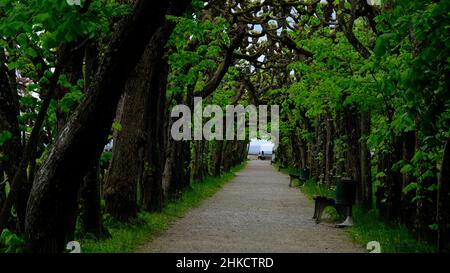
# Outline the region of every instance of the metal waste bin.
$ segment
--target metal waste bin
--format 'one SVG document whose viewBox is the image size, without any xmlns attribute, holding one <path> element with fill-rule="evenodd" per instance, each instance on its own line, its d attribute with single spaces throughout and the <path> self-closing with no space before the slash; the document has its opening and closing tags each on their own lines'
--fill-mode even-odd
<svg viewBox="0 0 450 273">
<path fill-rule="evenodd" d="M 336 180 L 336 204 L 349 206 L 354 204 L 355 203 L 356 191 L 356 182 L 353 180 L 349 178 L 341 178 Z"/>
<path fill-rule="evenodd" d="M 336 196 L 335 203 L 345 208 L 346 208 L 346 212 L 347 216 L 344 222 L 335 226 L 339 227 L 353 226 L 352 215 L 352 207 L 355 203 L 356 195 L 356 181 L 350 178 L 344 178 L 336 177 Z"/>
<path fill-rule="evenodd" d="M 301 181 L 305 181 L 309 179 L 310 177 L 310 172 L 308 168 L 300 168 L 299 173 L 299 178 Z"/>
</svg>

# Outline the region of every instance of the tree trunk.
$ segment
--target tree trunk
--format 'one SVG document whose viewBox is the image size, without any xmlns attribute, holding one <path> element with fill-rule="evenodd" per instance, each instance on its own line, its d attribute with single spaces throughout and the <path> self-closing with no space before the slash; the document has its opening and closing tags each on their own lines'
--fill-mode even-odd
<svg viewBox="0 0 450 273">
<path fill-rule="evenodd" d="M 222 140 L 217 140 L 216 143 L 214 155 L 214 161 L 213 176 L 218 177 L 216 176 L 220 176 L 221 170 L 221 164 L 222 160 L 223 148 L 224 141 Z"/>
<path fill-rule="evenodd" d="M 145 167 L 142 174 L 141 185 L 142 204 L 144 209 L 148 211 L 161 211 L 163 204 L 163 196 L 162 175 L 164 170 L 166 138 L 165 120 L 168 115 L 166 107 L 167 103 L 166 98 L 167 81 L 169 70 L 167 60 L 163 56 L 163 52 L 164 46 L 160 52 L 156 54 L 161 57 L 155 63 L 156 68 L 150 78 L 152 84 L 150 87 L 146 110 L 145 112 L 146 126 L 145 130 L 147 135 L 146 144 L 144 152 L 144 161 Z M 161 44 L 165 45 L 165 42 L 169 37 L 173 27 L 171 26 L 164 30 L 165 35 L 164 38 L 159 39 Z"/>
<path fill-rule="evenodd" d="M 312 177 L 316 178 L 319 182 L 321 173 L 320 168 L 321 164 L 320 155 L 320 135 L 321 123 L 321 119 L 320 117 L 316 117 L 315 124 L 316 126 L 314 130 L 315 134 L 314 138 L 311 144 L 311 173 Z"/>
<path fill-rule="evenodd" d="M 68 82 L 72 85 L 76 85 L 78 80 L 83 79 L 83 66 L 85 50 L 85 46 L 78 47 L 83 41 L 77 41 L 66 44 L 67 49 L 70 53 L 62 69 L 61 74 L 66 76 Z M 60 102 L 69 91 L 64 86 L 57 86 L 55 94 L 55 98 L 57 101 L 56 111 L 57 127 L 57 133 L 61 132 L 70 114 L 69 112 L 64 112 L 61 107 Z"/>
<path fill-rule="evenodd" d="M 399 161 L 402 157 L 402 143 L 396 136 L 389 150 L 393 152 L 388 154 L 384 152 L 380 157 L 378 170 L 384 172 L 385 176 L 380 178 L 382 185 L 377 190 L 377 206 L 380 210 L 380 215 L 384 218 L 390 221 L 394 221 L 399 219 L 401 211 L 402 180 L 402 177 L 400 173 L 392 170 L 393 165 Z"/>
<path fill-rule="evenodd" d="M 317 159 L 318 163 L 318 172 L 319 178 L 321 183 L 326 183 L 325 177 L 327 176 L 326 171 L 327 159 L 326 154 L 327 156 L 327 138 L 326 140 L 327 134 L 327 120 L 326 122 L 327 116 L 325 115 L 318 117 L 319 125 L 317 138 L 318 142 L 317 141 L 318 157 Z"/>
<path fill-rule="evenodd" d="M 210 165 L 211 159 L 210 142 L 205 140 L 203 142 L 202 140 L 203 148 L 203 152 L 204 150 L 202 157 L 202 165 L 201 170 L 202 168 L 202 173 L 203 177 L 210 175 Z"/>
<path fill-rule="evenodd" d="M 20 156 L 22 152 L 21 135 L 17 118 L 19 114 L 19 97 L 16 90 L 10 85 L 10 81 L 14 80 L 16 79 L 9 79 L 7 68 L 5 67 L 6 61 L 3 53 L 3 49 L 0 49 L 0 133 L 7 131 L 11 134 L 11 138 L 4 145 L 0 146 L 0 152 L 4 157 L 0 162 L 9 180 L 12 180 L 18 166 L 17 166 L 20 160 Z"/>
<path fill-rule="evenodd" d="M 2 47 L 0 50 L 0 133 L 8 132 L 11 134 L 11 138 L 4 143 L 0 148 L 0 175 L 0 209 L 2 209 L 6 199 L 5 184 L 7 180 L 11 184 L 14 177 L 19 170 L 19 165 L 21 160 L 21 156 L 23 152 L 23 147 L 21 141 L 21 132 L 19 128 L 19 123 L 17 118 L 19 115 L 19 97 L 15 88 L 15 86 L 11 86 L 11 82 L 15 82 L 17 79 L 10 79 L 8 73 L 6 66 L 5 68 L 6 60 Z M 21 171 L 18 179 L 22 180 L 24 185 L 27 178 L 25 172 Z M 23 224 L 23 210 L 19 209 L 18 211 L 20 220 Z M 23 226 L 19 222 L 20 231 L 23 232 Z M 7 178 L 4 182 L 3 171 L 5 172 Z"/>
<path fill-rule="evenodd" d="M 103 224 L 101 202 L 101 183 L 104 177 L 103 173 L 103 168 L 98 160 L 91 170 L 88 171 L 82 182 L 82 186 L 80 192 L 80 212 L 81 226 L 83 234 L 90 234 L 99 239 L 112 237 L 107 229 Z M 98 61 L 99 53 L 97 41 L 90 41 L 85 47 L 84 53 L 85 67 L 84 71 L 85 93 L 87 92 L 90 83 L 94 78 L 95 72 L 98 68 Z"/>
<path fill-rule="evenodd" d="M 429 242 L 436 243 L 437 236 L 436 231 L 431 229 L 429 226 L 436 223 L 437 194 L 428 190 L 432 185 L 436 186 L 438 183 L 436 176 L 431 178 L 427 178 L 420 182 L 417 194 L 423 197 L 417 201 L 415 220 L 415 225 L 414 234 L 420 242 Z M 432 172 L 437 173 L 436 167 Z"/>
<path fill-rule="evenodd" d="M 202 177 L 201 179 L 200 169 L 201 151 L 200 141 L 196 140 L 192 141 L 192 147 L 191 151 L 192 157 L 192 176 L 194 181 L 201 181 Z"/>
<path fill-rule="evenodd" d="M 301 148 L 299 144 L 297 135 L 296 133 L 292 133 L 290 136 L 290 141 L 292 153 L 292 157 L 294 162 L 295 167 L 299 168 L 302 165 L 301 160 Z"/>
<path fill-rule="evenodd" d="M 346 132 L 348 149 L 347 154 L 347 170 L 348 174 L 356 183 L 356 204 L 361 205 L 363 204 L 363 195 L 361 175 L 360 143 L 361 133 L 360 125 L 361 125 L 360 117 L 358 114 L 358 110 L 355 105 L 351 105 L 345 109 L 344 116 L 344 124 Z"/>
<path fill-rule="evenodd" d="M 334 132 L 333 121 L 330 114 L 329 113 L 326 117 L 326 122 L 325 120 L 326 128 L 326 132 L 325 153 L 325 171 L 324 180 L 326 185 L 331 185 L 333 176 L 334 153 L 333 149 L 334 144 L 333 142 Z"/>
<path fill-rule="evenodd" d="M 172 174 L 172 169 L 174 164 L 173 162 L 175 158 L 176 154 L 175 153 L 174 141 L 168 137 L 166 144 L 166 146 L 164 150 L 165 158 L 162 176 L 162 182 L 161 182 L 163 190 L 163 198 L 165 199 L 169 196 L 171 188 Z M 167 118 L 165 121 L 168 125 L 165 129 L 167 136 L 171 135 L 169 134 L 170 128 L 172 124 L 172 120 Z"/>
<path fill-rule="evenodd" d="M 102 221 L 101 204 L 100 186 L 99 173 L 99 162 L 93 166 L 93 167 L 84 178 L 83 181 L 80 192 L 80 210 L 81 228 L 84 235 L 90 234 L 96 238 L 106 238 L 111 236 L 108 231 L 104 226 Z"/>
<path fill-rule="evenodd" d="M 142 172 L 150 167 L 143 165 L 147 140 L 148 127 L 147 120 L 153 118 L 154 106 L 153 101 L 157 100 L 159 89 L 155 90 L 154 81 L 158 81 L 159 71 L 162 65 L 158 65 L 159 60 L 163 54 L 165 42 L 171 31 L 162 26 L 155 34 L 145 50 L 139 63 L 127 81 L 125 88 L 123 100 L 123 109 L 118 113 L 119 119 L 122 129 L 116 132 L 114 139 L 113 154 L 107 177 L 104 186 L 104 196 L 106 204 L 106 211 L 119 221 L 130 222 L 134 220 L 137 216 L 137 204 L 136 200 L 138 183 L 142 178 Z M 142 200 L 148 196 L 141 191 Z"/>
<path fill-rule="evenodd" d="M 121 104 L 117 112 L 118 121 L 121 125 L 121 130 L 114 132 L 113 149 L 110 165 L 104 183 L 104 190 L 103 194 L 106 206 L 106 212 L 116 219 L 123 222 L 132 222 L 137 216 L 137 208 L 136 197 L 140 166 L 142 159 L 144 142 L 143 121 L 141 113 L 145 110 L 145 92 L 134 89 L 134 82 L 135 74 L 129 78 L 125 88 L 125 92 L 121 100 Z"/>
<path fill-rule="evenodd" d="M 66 76 L 68 82 L 72 85 L 77 85 L 77 81 L 83 78 L 83 70 L 84 52 L 85 54 L 84 46 L 78 47 L 83 41 L 74 41 L 76 42 L 71 42 L 64 45 L 64 51 L 68 52 L 67 54 L 67 58 L 61 68 L 61 74 Z M 27 183 L 23 183 L 22 189 L 18 194 L 16 200 L 16 207 L 19 225 L 24 230 L 25 222 L 26 208 L 28 199 L 31 189 L 35 174 L 36 167 L 36 158 L 39 158 L 45 149 L 42 141 L 41 140 L 35 152 L 33 150 L 33 155 L 30 159 L 28 171 L 29 175 Z M 68 117 L 70 116 L 70 112 L 64 112 L 61 107 L 60 102 L 68 92 L 67 88 L 61 86 L 57 86 L 55 92 L 55 98 L 57 101 L 56 113 L 57 125 L 57 132 L 59 133 L 62 129 L 67 121 Z M 43 149 L 38 149 L 40 145 Z"/>
<path fill-rule="evenodd" d="M 171 173 L 170 189 L 169 191 L 172 195 L 179 196 L 183 190 L 190 186 L 190 170 L 189 166 L 191 154 L 189 141 L 174 141 L 172 155 L 174 157 L 169 160 L 172 162 Z"/>
<path fill-rule="evenodd" d="M 372 186 L 371 163 L 371 157 L 370 152 L 367 145 L 367 139 L 370 134 L 370 114 L 366 112 L 361 112 L 361 134 L 360 147 L 361 181 L 361 205 L 363 209 L 368 210 L 372 209 L 373 195 Z"/>
<path fill-rule="evenodd" d="M 28 203 L 26 216 L 25 233 L 29 248 L 34 252 L 59 252 L 63 251 L 67 239 L 73 235 L 67 233 L 72 229 L 71 225 L 74 221 L 77 205 L 77 195 L 81 180 L 99 157 L 107 140 L 117 105 L 125 85 L 127 76 L 136 65 L 151 37 L 157 29 L 164 21 L 168 3 L 138 0 L 135 5 L 133 14 L 125 18 L 119 23 L 117 31 L 113 36 L 103 61 L 85 99 L 77 108 L 56 140 L 43 164 L 36 175 Z"/>
<path fill-rule="evenodd" d="M 446 143 L 444 149 L 441 165 L 440 175 L 438 184 L 437 205 L 437 218 L 436 216 L 438 227 L 438 252 L 450 252 L 450 186 L 450 137 Z"/>
<path fill-rule="evenodd" d="M 335 170 L 335 174 L 341 176 L 345 171 L 345 154 L 346 154 L 343 142 L 345 134 L 345 126 L 343 121 L 344 111 L 339 109 L 336 113 L 336 123 L 335 142 L 337 142 L 336 148 L 334 152 L 335 154 L 335 161 L 334 166 Z"/>
<path fill-rule="evenodd" d="M 203 145 L 201 140 L 195 140 L 197 141 L 193 141 L 194 147 L 194 153 L 193 160 L 194 158 L 193 165 L 193 177 L 194 181 L 202 181 L 203 179 L 203 168 L 202 164 L 203 156 Z"/>
<path fill-rule="evenodd" d="M 223 168 L 224 172 L 228 172 L 231 168 L 231 164 L 230 159 L 231 156 L 230 151 L 232 145 L 232 141 L 230 140 L 224 142 L 222 154 L 223 154 L 222 163 Z"/>
<path fill-rule="evenodd" d="M 414 197 L 414 191 L 410 191 L 406 193 L 402 191 L 401 202 L 401 208 L 402 212 L 400 218 L 401 222 L 405 224 L 409 229 L 412 229 L 414 225 L 414 216 L 415 205 L 411 201 Z M 402 136 L 403 148 L 402 154 L 403 152 L 402 158 L 405 163 L 410 165 L 415 153 L 416 143 L 416 131 L 405 132 Z M 407 173 L 402 175 L 402 189 L 403 189 L 412 182 L 417 181 L 415 177 L 411 173 Z"/>
<path fill-rule="evenodd" d="M 0 214 L 0 230 L 2 230 L 9 218 L 12 207 L 15 203 L 17 213 L 19 228 L 23 229 L 25 219 L 25 207 L 23 206 L 26 202 L 28 198 L 28 193 L 30 188 L 27 177 L 27 170 L 30 162 L 35 161 L 37 148 L 39 145 L 41 138 L 41 131 L 45 121 L 48 109 L 53 98 L 62 67 L 70 53 L 69 48 L 65 43 L 57 50 L 57 57 L 58 61 L 53 73 L 49 81 L 48 88 L 44 98 L 42 102 L 32 130 L 28 138 L 28 142 L 26 142 L 25 134 L 23 134 L 23 143 L 27 143 L 20 158 L 20 162 L 16 168 L 13 178 L 9 181 L 10 187 L 9 193 L 2 207 L 2 210 Z"/>
</svg>

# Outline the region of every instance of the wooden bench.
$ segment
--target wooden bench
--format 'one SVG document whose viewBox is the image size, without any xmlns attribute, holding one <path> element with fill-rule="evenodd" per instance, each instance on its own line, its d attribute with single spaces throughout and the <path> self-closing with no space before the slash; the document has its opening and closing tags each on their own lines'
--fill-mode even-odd
<svg viewBox="0 0 450 273">
<path fill-rule="evenodd" d="M 300 186 L 303 186 L 309 178 L 309 170 L 305 168 L 298 170 L 297 173 L 289 173 L 290 179 L 289 187 L 293 187 L 292 186 L 293 179 L 297 179 L 301 181 L 299 182 L 302 182 L 302 185 Z"/>
<path fill-rule="evenodd" d="M 315 219 L 317 224 L 320 223 L 321 218 L 322 214 L 326 207 L 333 206 L 341 217 L 345 218 L 344 222 L 336 225 L 336 227 L 347 227 L 353 225 L 352 216 L 352 206 L 355 202 L 356 192 L 356 184 L 354 180 L 347 178 L 336 177 L 336 199 L 331 198 L 323 196 L 316 196 L 313 198 L 315 201 L 315 209 L 313 219 Z"/>
<path fill-rule="evenodd" d="M 287 167 L 281 163 L 278 165 L 278 171 L 282 170 L 280 169 L 284 169 Z"/>
<path fill-rule="evenodd" d="M 339 215 L 344 216 L 346 212 L 347 206 L 343 206 L 339 204 L 336 204 L 335 200 L 334 199 L 322 196 L 314 196 L 313 198 L 315 202 L 315 206 L 313 218 L 311 219 L 315 219 L 317 225 L 318 224 L 320 223 L 323 212 L 326 208 L 331 206 L 335 208 Z"/>
<path fill-rule="evenodd" d="M 293 179 L 299 179 L 300 181 L 300 175 L 299 173 L 297 174 L 289 174 L 290 178 L 290 179 L 289 187 L 293 187 L 292 186 Z"/>
</svg>

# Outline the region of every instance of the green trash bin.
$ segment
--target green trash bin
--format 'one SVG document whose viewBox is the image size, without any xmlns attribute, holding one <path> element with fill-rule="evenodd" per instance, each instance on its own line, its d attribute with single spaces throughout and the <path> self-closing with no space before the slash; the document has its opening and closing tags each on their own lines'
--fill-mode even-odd
<svg viewBox="0 0 450 273">
<path fill-rule="evenodd" d="M 300 168 L 299 173 L 299 178 L 301 181 L 305 181 L 309 179 L 310 175 L 310 172 L 308 168 Z"/>
<path fill-rule="evenodd" d="M 353 179 L 349 178 L 337 178 L 336 185 L 336 204 L 347 206 L 351 206 L 355 203 L 356 193 L 356 183 Z"/>
<path fill-rule="evenodd" d="M 345 209 L 346 213 L 346 217 L 345 221 L 335 226 L 339 227 L 347 227 L 353 225 L 352 216 L 352 207 L 355 203 L 356 195 L 356 183 L 353 179 L 349 178 L 336 178 L 336 195 L 335 204 L 340 206 Z"/>
</svg>

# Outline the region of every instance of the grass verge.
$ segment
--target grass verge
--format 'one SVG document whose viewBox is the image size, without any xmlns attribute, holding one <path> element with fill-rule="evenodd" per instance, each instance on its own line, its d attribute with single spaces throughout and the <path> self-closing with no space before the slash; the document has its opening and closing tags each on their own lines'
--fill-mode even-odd
<svg viewBox="0 0 450 273">
<path fill-rule="evenodd" d="M 436 252 L 436 248 L 430 244 L 419 242 L 412 237 L 405 225 L 388 223 L 380 218 L 378 211 L 374 209 L 368 212 L 363 210 L 357 206 L 353 206 L 353 227 L 344 229 L 349 235 L 352 241 L 365 247 L 368 242 L 375 241 L 380 242 L 382 253 L 428 253 Z M 329 188 L 322 184 L 318 184 L 315 180 L 308 180 L 301 188 L 298 181 L 294 181 L 293 185 L 298 187 L 306 195 L 311 198 L 315 195 L 320 195 L 335 198 L 335 188 Z M 327 208 L 326 213 L 331 214 L 332 219 L 337 218 L 334 209 L 328 210 Z M 279 170 L 283 173 L 288 174 L 294 170 L 290 168 Z M 278 165 L 274 165 L 278 170 Z"/>
<path fill-rule="evenodd" d="M 432 253 L 436 252 L 436 247 L 424 242 L 419 242 L 412 237 L 405 225 L 401 224 L 385 223 L 380 217 L 377 210 L 374 209 L 368 212 L 366 212 L 362 209 L 354 205 L 353 214 L 353 218 L 354 226 L 346 230 L 355 242 L 365 245 L 371 241 L 376 241 L 380 243 L 382 253 Z"/>
<path fill-rule="evenodd" d="M 163 211 L 159 213 L 151 213 L 143 212 L 139 214 L 138 220 L 138 224 L 106 224 L 108 229 L 112 236 L 112 239 L 100 240 L 92 240 L 86 239 L 81 241 L 82 251 L 86 253 L 115 253 L 134 252 L 141 246 L 168 228 L 170 223 L 175 219 L 183 217 L 191 208 L 197 207 L 206 199 L 212 196 L 218 191 L 228 182 L 234 178 L 236 172 L 241 171 L 245 166 L 246 162 L 233 168 L 230 172 L 226 173 L 219 177 L 208 177 L 202 182 L 195 182 L 191 184 L 191 188 L 183 193 L 179 199 L 168 201 L 164 207 Z"/>
</svg>

